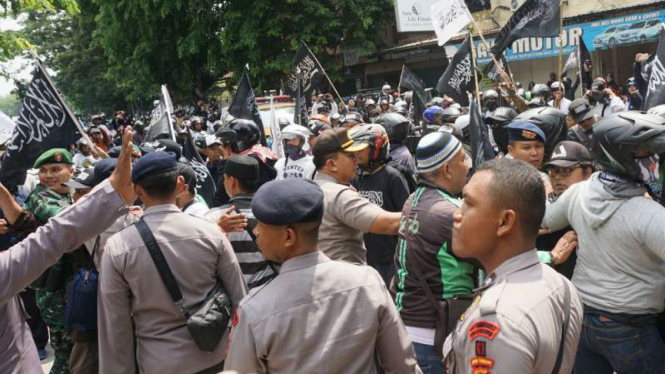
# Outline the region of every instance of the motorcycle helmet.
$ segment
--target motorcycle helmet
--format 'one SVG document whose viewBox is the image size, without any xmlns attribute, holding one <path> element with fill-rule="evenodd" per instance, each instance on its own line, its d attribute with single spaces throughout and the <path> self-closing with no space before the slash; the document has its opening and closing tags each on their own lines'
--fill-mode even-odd
<svg viewBox="0 0 665 374">
<path fill-rule="evenodd" d="M 388 135 L 383 126 L 375 124 L 363 124 L 355 127 L 349 131 L 348 135 L 355 143 L 366 144 L 370 147 L 369 158 L 369 163 L 368 168 L 372 170 L 379 164 L 385 163 L 388 157 L 390 148 Z"/>
<path fill-rule="evenodd" d="M 423 116 L 425 120 L 426 120 L 428 124 L 436 124 L 437 122 L 437 116 L 441 116 L 442 115 L 444 111 L 441 107 L 437 106 L 431 106 L 424 111 Z"/>
<path fill-rule="evenodd" d="M 390 142 L 394 144 L 400 144 L 404 142 L 409 134 L 409 121 L 406 117 L 394 112 L 387 112 L 379 115 L 377 123 L 384 127 Z"/>
<path fill-rule="evenodd" d="M 259 127 L 253 120 L 235 119 L 229 124 L 229 128 L 237 133 L 236 143 L 231 144 L 232 150 L 235 153 L 240 153 L 252 147 L 260 142 L 261 134 Z"/>
</svg>

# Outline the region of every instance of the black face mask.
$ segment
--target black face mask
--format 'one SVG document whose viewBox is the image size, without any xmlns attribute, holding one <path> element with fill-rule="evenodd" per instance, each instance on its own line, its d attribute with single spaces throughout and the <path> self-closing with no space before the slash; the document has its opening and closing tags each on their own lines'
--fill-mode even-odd
<svg viewBox="0 0 665 374">
<path fill-rule="evenodd" d="M 495 102 L 490 101 L 485 103 L 485 108 L 489 111 L 493 112 L 497 107 L 497 103 Z"/>
<path fill-rule="evenodd" d="M 287 144 L 284 150 L 289 159 L 294 160 L 294 161 L 299 159 L 303 157 L 305 153 L 301 151 L 301 147 Z"/>
</svg>

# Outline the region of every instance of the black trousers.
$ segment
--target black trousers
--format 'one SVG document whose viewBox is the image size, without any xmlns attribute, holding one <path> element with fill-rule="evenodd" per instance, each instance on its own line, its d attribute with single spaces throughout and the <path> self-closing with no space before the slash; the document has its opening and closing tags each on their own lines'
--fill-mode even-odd
<svg viewBox="0 0 665 374">
<path fill-rule="evenodd" d="M 36 303 L 35 295 L 35 291 L 29 288 L 19 293 L 26 311 L 30 317 L 27 321 L 31 331 L 35 344 L 38 349 L 45 349 L 48 342 L 48 328 L 43 320 L 39 309 Z"/>
</svg>

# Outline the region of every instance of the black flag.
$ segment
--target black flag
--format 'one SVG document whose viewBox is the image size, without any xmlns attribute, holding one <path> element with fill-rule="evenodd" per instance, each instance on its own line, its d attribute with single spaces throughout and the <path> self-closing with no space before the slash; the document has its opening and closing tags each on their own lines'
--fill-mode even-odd
<svg viewBox="0 0 665 374">
<path fill-rule="evenodd" d="M 266 141 L 265 130 L 258 110 L 254 93 L 250 83 L 249 77 L 246 70 L 245 70 L 238 85 L 238 88 L 228 109 L 228 113 L 234 117 L 240 119 L 253 120 L 259 127 L 261 135 L 261 144 L 266 147 Z"/>
<path fill-rule="evenodd" d="M 591 70 L 592 64 L 591 55 L 588 50 L 583 39 L 579 36 L 578 43 L 578 56 L 577 63 L 579 64 L 579 68 L 578 66 L 580 77 L 581 75 L 582 92 L 584 95 L 585 88 L 590 86 L 592 82 L 587 82 L 587 77 L 589 75 L 585 72 L 584 65 L 588 66 Z"/>
<path fill-rule="evenodd" d="M 439 80 L 437 86 L 438 93 L 442 95 L 445 94 L 464 107 L 469 105 L 467 92 L 473 91 L 473 73 L 474 65 L 470 48 L 471 36 L 469 33 L 467 37 L 454 56 L 443 74 Z"/>
<path fill-rule="evenodd" d="M 208 206 L 212 206 L 213 201 L 213 197 L 216 191 L 215 182 L 200 154 L 196 149 L 191 134 L 191 132 L 188 128 L 187 137 L 184 145 L 183 152 L 184 157 L 188 160 L 188 165 L 192 167 L 196 173 L 197 181 L 196 190 L 197 188 L 197 194 L 204 198 Z"/>
<path fill-rule="evenodd" d="M 553 37 L 559 35 L 560 5 L 560 0 L 526 0 L 522 6 L 514 13 L 495 38 L 494 43 L 490 50 L 495 56 L 500 56 L 506 48 L 510 47 L 512 50 L 512 43 L 517 40 L 526 37 Z"/>
<path fill-rule="evenodd" d="M 314 55 L 304 42 L 301 42 L 301 45 L 293 59 L 291 68 L 287 77 L 285 88 L 285 94 L 293 96 L 297 94 L 298 86 L 297 78 L 300 77 L 302 81 L 302 95 L 307 98 L 311 97 L 312 93 L 319 85 L 324 76 L 324 70 Z"/>
<path fill-rule="evenodd" d="M 493 60 L 488 63 L 483 70 L 483 76 L 487 79 L 491 80 L 494 82 L 501 82 L 504 80 L 501 76 L 501 71 L 505 71 L 508 76 L 512 76 L 508 63 L 504 55 L 502 55 L 500 59 L 498 59 L 499 64 L 499 68 L 495 65 Z"/>
<path fill-rule="evenodd" d="M 144 142 L 152 142 L 159 139 L 167 139 L 172 140 L 172 136 L 173 132 L 171 125 L 169 121 L 167 112 L 163 110 L 160 115 L 158 120 L 151 123 L 147 130 Z"/>
<path fill-rule="evenodd" d="M 643 106 L 643 110 L 647 110 L 661 104 L 665 104 L 665 32 L 660 38 L 655 56 L 652 61 L 650 68 L 651 70 L 648 82 L 647 91 Z"/>
<path fill-rule="evenodd" d="M 475 97 L 471 99 L 471 104 L 469 110 L 470 121 L 469 124 L 469 131 L 471 147 L 472 163 L 474 170 L 484 162 L 494 158 L 494 153 L 493 148 L 489 139 L 489 134 L 487 126 L 483 123 L 479 108 Z"/>
<path fill-rule="evenodd" d="M 426 102 L 425 85 L 420 78 L 407 67 L 404 64 L 403 67 L 400 79 L 400 86 L 412 91 L 413 118 L 414 124 L 419 125 L 422 116 L 425 109 Z"/>
<path fill-rule="evenodd" d="M 7 148 L 7 152 L 0 168 L 0 181 L 11 191 L 25 182 L 26 171 L 31 168 L 38 157 L 44 152 L 53 148 L 67 148 L 82 136 L 77 133 L 78 129 L 76 120 L 72 116 L 40 62 L 36 60 L 37 67 L 24 98 L 18 119 Z"/>
<path fill-rule="evenodd" d="M 296 98 L 294 114 L 294 123 L 304 126 L 307 126 L 308 119 L 307 102 L 307 98 L 304 94 L 302 88 L 302 81 L 300 75 L 297 78 L 297 90 L 295 98 Z"/>
</svg>

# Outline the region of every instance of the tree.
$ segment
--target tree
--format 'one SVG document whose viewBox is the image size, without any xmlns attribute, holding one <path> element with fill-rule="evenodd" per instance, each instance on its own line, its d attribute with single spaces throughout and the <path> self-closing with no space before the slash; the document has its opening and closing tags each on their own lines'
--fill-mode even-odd
<svg viewBox="0 0 665 374">
<path fill-rule="evenodd" d="M 363 55 L 374 53 L 384 42 L 385 20 L 392 20 L 394 8 L 391 0 L 362 1 L 358 0 L 291 0 L 283 1 L 261 0 L 231 0 L 224 14 L 225 26 L 221 34 L 221 43 L 227 70 L 238 72 L 248 63 L 253 82 L 259 83 L 263 89 L 279 88 L 281 80 L 289 69 L 293 56 L 300 45 L 300 41 L 304 40 L 320 61 L 333 80 L 340 80 L 340 63 L 335 63 L 332 52 L 339 52 L 340 48 L 359 48 Z"/>
<path fill-rule="evenodd" d="M 221 63 L 221 44 L 217 41 L 223 25 L 223 14 L 227 1 L 204 0 L 121 1 L 115 0 L 96 0 L 100 10 L 97 20 L 96 40 L 100 42 L 110 63 L 109 77 L 119 83 L 120 87 L 128 92 L 130 100 L 146 92 L 159 92 L 159 85 L 166 83 L 176 98 L 203 98 L 204 93 L 223 72 Z"/>
<path fill-rule="evenodd" d="M 95 18 L 98 13 L 98 6 L 91 0 L 78 0 L 80 12 L 74 13 L 61 12 L 48 14 L 38 13 L 31 13 L 26 21 L 22 33 L 30 42 L 38 47 L 40 55 L 45 59 L 46 65 L 56 73 L 53 77 L 56 85 L 70 104 L 80 111 L 88 113 L 97 113 L 102 111 L 111 112 L 116 109 L 127 108 L 127 103 L 125 99 L 126 92 L 115 82 L 106 75 L 110 66 L 101 46 L 93 41 L 93 34 L 97 27 Z M 145 93 L 142 97 L 151 97 L 151 93 Z"/>
<path fill-rule="evenodd" d="M 0 111 L 6 114 L 11 117 L 18 116 L 21 104 L 18 98 L 15 94 L 8 94 L 10 95 L 0 96 Z"/>
<path fill-rule="evenodd" d="M 26 12 L 37 12 L 48 13 L 63 10 L 70 13 L 76 13 L 78 10 L 76 0 L 0 0 L 0 18 L 15 17 Z M 17 31 L 3 31 L 0 35 L 0 62 L 8 61 L 14 58 L 18 54 L 31 47 L 33 45 Z"/>
</svg>

